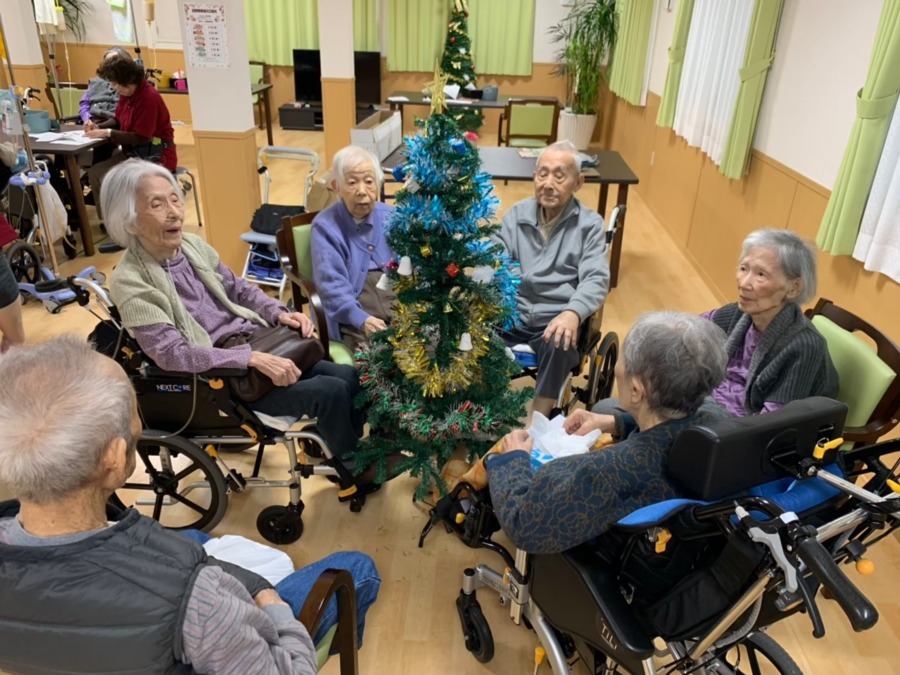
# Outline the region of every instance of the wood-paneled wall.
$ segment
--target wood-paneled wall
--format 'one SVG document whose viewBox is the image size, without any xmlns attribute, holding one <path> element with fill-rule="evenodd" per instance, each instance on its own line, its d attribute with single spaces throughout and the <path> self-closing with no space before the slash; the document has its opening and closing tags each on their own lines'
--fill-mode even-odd
<svg viewBox="0 0 900 675">
<path fill-rule="evenodd" d="M 660 98 L 651 92 L 646 108 L 635 107 L 604 91 L 604 108 L 597 136 L 606 147 L 619 151 L 642 180 L 637 188 L 656 217 L 685 252 L 698 271 L 723 301 L 733 301 L 736 296 L 734 274 L 741 243 L 751 231 L 765 226 L 788 228 L 811 240 L 815 238 L 831 192 L 763 153 L 753 150 L 748 174 L 740 181 L 726 179 L 703 152 L 690 147 L 670 130 L 655 127 Z M 820 251 L 818 296 L 826 297 L 854 312 L 900 343 L 900 285 L 883 275 L 864 270 L 861 263 L 847 256 L 835 257 Z M 833 139 L 822 139 L 823 143 L 840 142 Z"/>
</svg>

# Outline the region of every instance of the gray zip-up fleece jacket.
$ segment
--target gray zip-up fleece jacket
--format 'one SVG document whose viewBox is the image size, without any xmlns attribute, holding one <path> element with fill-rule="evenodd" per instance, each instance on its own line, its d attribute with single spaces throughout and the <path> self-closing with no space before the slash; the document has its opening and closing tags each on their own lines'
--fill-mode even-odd
<svg viewBox="0 0 900 675">
<path fill-rule="evenodd" d="M 549 241 L 544 241 L 538 221 L 538 201 L 534 198 L 526 199 L 514 205 L 504 216 L 497 237 L 509 253 L 521 266 L 521 282 L 518 295 L 519 320 L 527 327 L 545 327 L 555 316 L 567 309 L 576 312 L 582 321 L 599 309 L 608 294 L 610 276 L 608 266 L 603 218 L 573 197 L 564 210 L 562 217 L 550 234 Z"/>
</svg>

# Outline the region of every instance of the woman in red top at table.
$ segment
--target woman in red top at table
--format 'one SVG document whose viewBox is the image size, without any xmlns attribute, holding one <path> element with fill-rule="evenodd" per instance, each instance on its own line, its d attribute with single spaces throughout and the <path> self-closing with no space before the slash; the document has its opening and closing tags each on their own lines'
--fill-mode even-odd
<svg viewBox="0 0 900 675">
<path fill-rule="evenodd" d="M 114 57 L 103 61 L 97 70 L 97 75 L 108 81 L 120 96 L 114 118 L 97 124 L 88 121 L 84 126 L 85 135 L 91 138 L 107 138 L 113 143 L 122 146 L 109 159 L 95 165 L 87 172 L 95 202 L 99 206 L 102 179 L 112 167 L 130 157 L 146 159 L 165 166 L 170 172 L 175 173 L 177 162 L 174 134 L 169 112 L 161 96 L 152 85 L 145 80 L 143 68 L 131 59 Z"/>
</svg>

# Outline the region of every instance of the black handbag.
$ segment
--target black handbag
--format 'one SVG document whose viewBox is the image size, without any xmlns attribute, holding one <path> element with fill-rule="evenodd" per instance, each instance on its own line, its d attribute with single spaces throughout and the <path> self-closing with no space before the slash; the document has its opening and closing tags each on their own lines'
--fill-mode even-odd
<svg viewBox="0 0 900 675">
<path fill-rule="evenodd" d="M 297 330 L 283 325 L 270 327 L 264 327 L 250 333 L 243 332 L 225 336 L 216 346 L 222 348 L 227 348 L 237 345 L 249 345 L 253 351 L 266 353 L 291 360 L 303 373 L 324 358 L 324 347 L 317 338 L 303 338 Z M 229 385 L 234 396 L 245 403 L 255 402 L 276 386 L 269 377 L 255 368 L 250 368 L 248 374 L 242 377 L 229 378 Z"/>
</svg>

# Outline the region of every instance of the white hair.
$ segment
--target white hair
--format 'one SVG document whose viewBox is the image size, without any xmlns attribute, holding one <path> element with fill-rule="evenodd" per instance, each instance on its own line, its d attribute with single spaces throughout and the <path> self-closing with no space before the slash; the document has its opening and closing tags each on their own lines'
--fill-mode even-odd
<svg viewBox="0 0 900 675">
<path fill-rule="evenodd" d="M 776 254 L 781 271 L 788 281 L 800 280 L 800 290 L 796 298 L 788 300 L 801 306 L 815 296 L 817 288 L 816 252 L 814 246 L 793 232 L 785 229 L 765 228 L 750 233 L 743 242 L 739 262 L 745 258 L 751 248 L 761 248 L 769 250 Z"/>
<path fill-rule="evenodd" d="M 101 190 L 101 209 L 108 234 L 119 246 L 127 247 L 135 243 L 138 226 L 137 219 L 137 196 L 142 180 L 149 176 L 159 176 L 167 179 L 175 189 L 182 203 L 184 198 L 182 190 L 172 174 L 163 166 L 144 160 L 132 158 L 120 164 L 110 170 L 103 179 Z"/>
<path fill-rule="evenodd" d="M 545 147 L 538 156 L 537 162 L 536 166 L 540 164 L 541 159 L 545 153 L 549 151 L 562 152 L 567 154 L 571 157 L 577 173 L 581 174 L 582 160 L 581 154 L 575 145 L 570 140 L 561 140 L 553 143 Z"/>
<path fill-rule="evenodd" d="M 340 189 L 344 184 L 345 174 L 355 168 L 367 163 L 371 164 L 375 173 L 376 182 L 379 190 L 384 182 L 384 174 L 380 162 L 376 156 L 367 150 L 358 146 L 351 145 L 343 148 L 334 155 L 331 169 L 333 177 Z"/>
<path fill-rule="evenodd" d="M 135 446 L 131 426 L 134 392 L 128 380 L 113 361 L 93 350 L 89 343 L 73 335 L 67 335 L 37 344 L 14 346 L 0 360 L 0 454 L 0 483 L 8 486 L 16 497 L 35 503 L 46 504 L 86 487 L 95 479 L 103 452 L 115 438 L 124 438 L 129 449 Z"/>
</svg>

